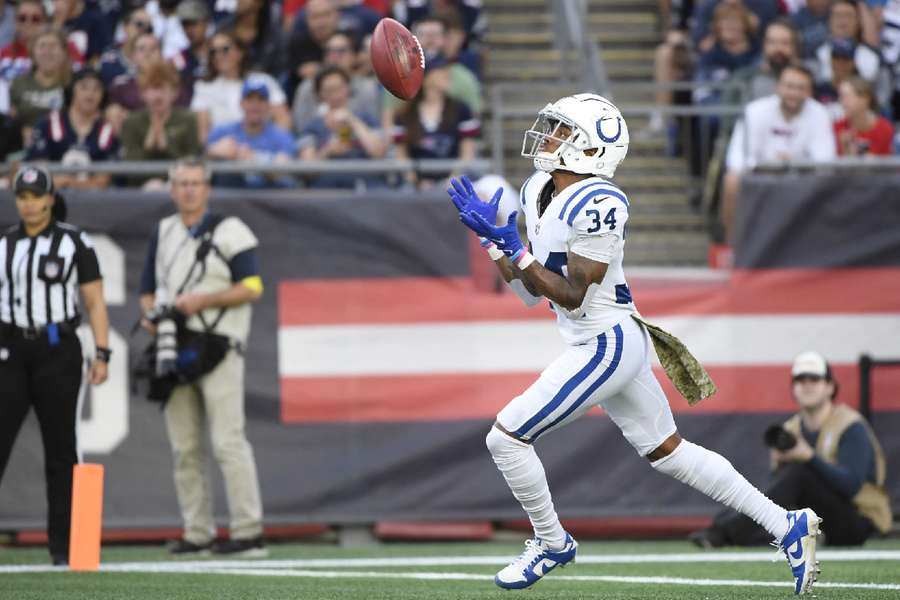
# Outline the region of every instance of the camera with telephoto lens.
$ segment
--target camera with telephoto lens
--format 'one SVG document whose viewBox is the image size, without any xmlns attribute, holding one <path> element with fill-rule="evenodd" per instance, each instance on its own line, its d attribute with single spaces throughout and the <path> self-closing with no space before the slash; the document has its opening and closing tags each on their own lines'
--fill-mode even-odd
<svg viewBox="0 0 900 600">
<path fill-rule="evenodd" d="M 797 444 L 797 440 L 796 436 L 787 430 L 781 424 L 774 424 L 767 428 L 764 434 L 764 442 L 767 447 L 781 451 L 786 451 L 791 449 Z"/>
<path fill-rule="evenodd" d="M 160 378 L 174 375 L 177 370 L 178 342 L 177 341 L 178 321 L 182 316 L 173 306 L 157 306 L 144 317 L 156 326 L 155 347 L 156 351 L 155 360 L 155 375 Z"/>
</svg>

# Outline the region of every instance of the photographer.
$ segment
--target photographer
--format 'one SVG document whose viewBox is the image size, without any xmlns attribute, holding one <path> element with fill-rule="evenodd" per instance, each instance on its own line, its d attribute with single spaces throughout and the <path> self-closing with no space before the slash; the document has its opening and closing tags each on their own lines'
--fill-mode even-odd
<svg viewBox="0 0 900 600">
<path fill-rule="evenodd" d="M 141 305 L 144 327 L 156 335 L 156 366 L 152 397 L 165 402 L 165 419 L 174 457 L 175 485 L 184 524 L 183 537 L 170 549 L 174 555 L 221 554 L 258 557 L 267 555 L 262 540 L 262 510 L 254 454 L 244 432 L 244 348 L 251 321 L 251 305 L 263 294 L 256 253 L 257 239 L 241 220 L 208 212 L 210 190 L 208 169 L 200 160 L 188 159 L 178 162 L 170 173 L 171 194 L 178 212 L 160 221 L 150 243 L 141 281 Z M 210 483 L 207 478 L 207 455 L 204 440 L 204 422 L 209 428 L 213 453 L 222 471 L 230 516 L 230 539 L 216 544 Z"/>
<path fill-rule="evenodd" d="M 765 493 L 775 502 L 786 507 L 809 506 L 822 518 L 822 527 L 828 546 L 861 546 L 873 532 L 887 533 L 893 524 L 890 506 L 884 487 L 886 464 L 880 445 L 869 425 L 859 413 L 847 406 L 833 403 L 838 387 L 827 361 L 816 352 L 805 352 L 796 357 L 792 369 L 792 393 L 801 410 L 782 425 L 773 425 L 765 432 L 764 441 L 769 448 L 774 474 L 773 481 Z M 716 516 L 711 527 L 691 534 L 688 538 L 700 547 L 709 548 L 731 545 L 754 545 L 767 543 L 770 537 L 752 521 L 737 512 L 725 511 Z"/>
</svg>

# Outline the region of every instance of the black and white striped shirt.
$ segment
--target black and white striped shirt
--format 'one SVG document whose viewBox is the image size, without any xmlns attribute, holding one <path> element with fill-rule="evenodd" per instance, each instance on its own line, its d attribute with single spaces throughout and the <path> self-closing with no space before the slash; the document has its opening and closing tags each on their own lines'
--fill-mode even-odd
<svg viewBox="0 0 900 600">
<path fill-rule="evenodd" d="M 33 237 L 27 236 L 22 225 L 14 226 L 0 235 L 0 322 L 23 328 L 38 328 L 48 324 L 66 322 L 79 316 L 78 302 L 79 286 L 101 278 L 98 261 L 90 238 L 81 230 L 69 224 L 53 220 L 43 231 Z"/>
</svg>

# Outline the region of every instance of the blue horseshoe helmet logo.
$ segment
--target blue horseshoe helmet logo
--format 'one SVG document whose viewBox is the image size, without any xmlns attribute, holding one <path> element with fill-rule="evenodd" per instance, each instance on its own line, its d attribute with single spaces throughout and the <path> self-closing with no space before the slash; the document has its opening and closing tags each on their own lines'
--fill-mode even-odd
<svg viewBox="0 0 900 600">
<path fill-rule="evenodd" d="M 621 117 L 616 117 L 617 125 L 617 130 L 613 136 L 605 136 L 602 130 L 602 122 L 605 120 L 609 120 L 612 118 L 601 118 L 596 123 L 596 130 L 598 135 L 603 142 L 609 144 L 615 143 L 620 138 L 622 131 L 622 124 Z"/>
</svg>

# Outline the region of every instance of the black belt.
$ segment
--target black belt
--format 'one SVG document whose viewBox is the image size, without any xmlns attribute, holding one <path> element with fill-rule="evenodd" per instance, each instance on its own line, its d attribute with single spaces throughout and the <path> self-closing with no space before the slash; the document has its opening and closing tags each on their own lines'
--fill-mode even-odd
<svg viewBox="0 0 900 600">
<path fill-rule="evenodd" d="M 50 324 L 38 327 L 18 327 L 8 323 L 0 322 L 0 337 L 5 338 L 18 338 L 28 340 L 35 340 L 45 336 L 49 336 L 48 326 L 52 325 L 56 326 L 59 335 L 74 335 L 80 323 L 80 318 L 76 317 L 68 321 Z"/>
</svg>

